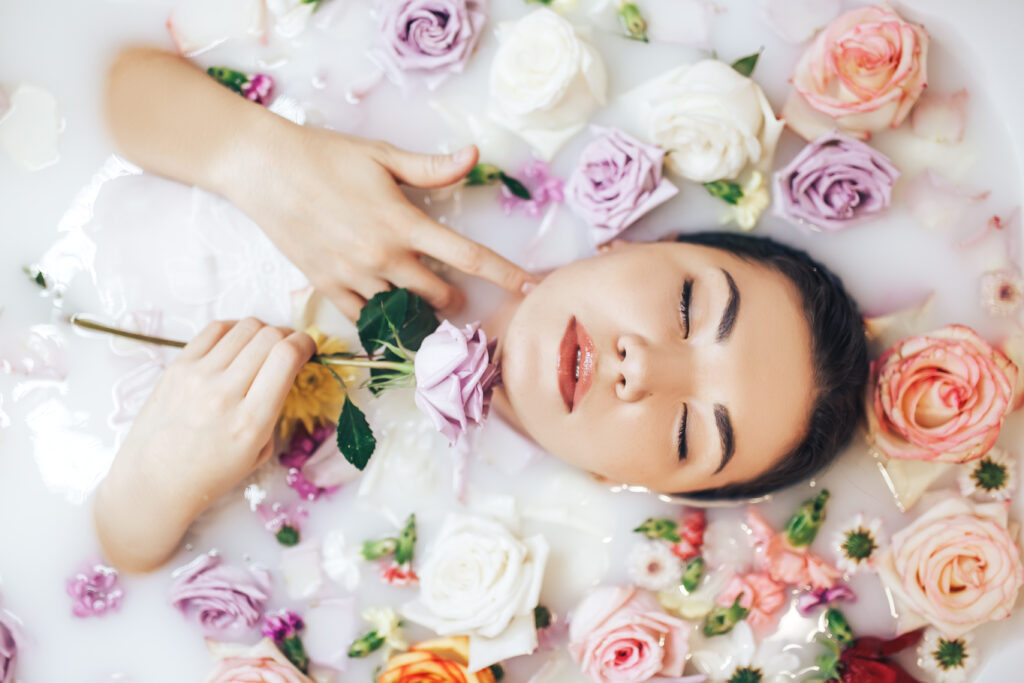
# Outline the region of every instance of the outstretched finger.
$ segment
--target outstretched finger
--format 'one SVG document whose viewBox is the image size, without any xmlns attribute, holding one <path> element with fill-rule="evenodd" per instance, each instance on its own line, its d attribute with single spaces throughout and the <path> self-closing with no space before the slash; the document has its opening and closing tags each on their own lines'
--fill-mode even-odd
<svg viewBox="0 0 1024 683">
<path fill-rule="evenodd" d="M 515 293 L 524 293 L 536 280 L 531 274 L 493 251 L 423 216 L 420 224 L 413 233 L 412 239 L 415 250 L 444 262 L 465 273 L 487 280 L 507 291 Z"/>
<path fill-rule="evenodd" d="M 424 298 L 432 308 L 450 314 L 458 313 L 465 303 L 465 296 L 459 289 L 444 280 L 422 263 L 416 257 L 409 257 L 398 264 L 389 274 L 389 278 L 394 285 L 408 289 Z"/>
</svg>

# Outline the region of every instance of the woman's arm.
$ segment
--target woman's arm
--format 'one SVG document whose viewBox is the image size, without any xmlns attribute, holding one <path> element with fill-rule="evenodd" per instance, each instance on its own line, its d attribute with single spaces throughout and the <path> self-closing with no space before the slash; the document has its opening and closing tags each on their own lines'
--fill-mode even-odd
<svg viewBox="0 0 1024 683">
<path fill-rule="evenodd" d="M 366 299 L 392 285 L 416 291 L 436 308 L 449 311 L 460 307 L 464 296 L 421 263 L 420 254 L 430 255 L 464 272 L 484 278 L 511 292 L 519 292 L 533 280 L 528 273 L 486 248 L 433 221 L 407 201 L 396 183 L 426 188 L 440 187 L 459 181 L 478 161 L 474 146 L 452 155 L 418 155 L 381 142 L 365 140 L 321 129 L 298 126 L 231 92 L 181 57 L 154 49 L 137 48 L 124 51 L 111 69 L 107 95 L 108 120 L 116 142 L 126 157 L 149 171 L 222 194 L 252 218 L 276 244 L 344 314 L 354 320 Z"/>
</svg>

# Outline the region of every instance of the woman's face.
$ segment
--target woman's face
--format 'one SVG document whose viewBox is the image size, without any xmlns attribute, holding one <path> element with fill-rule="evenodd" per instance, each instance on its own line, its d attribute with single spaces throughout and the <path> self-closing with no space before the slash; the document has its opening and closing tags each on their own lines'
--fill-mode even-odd
<svg viewBox="0 0 1024 683">
<path fill-rule="evenodd" d="M 520 425 L 547 451 L 572 464 L 619 483 L 643 486 L 658 492 L 685 492 L 748 481 L 766 471 L 803 439 L 812 404 L 814 388 L 810 333 L 796 288 L 781 274 L 718 249 L 678 243 L 624 244 L 603 254 L 556 270 L 531 291 L 513 314 L 503 339 L 502 358 L 505 393 Z"/>
</svg>

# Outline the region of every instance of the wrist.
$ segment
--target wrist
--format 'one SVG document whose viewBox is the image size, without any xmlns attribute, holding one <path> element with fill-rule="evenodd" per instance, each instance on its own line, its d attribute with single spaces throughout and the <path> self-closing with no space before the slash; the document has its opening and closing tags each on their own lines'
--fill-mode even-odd
<svg viewBox="0 0 1024 683">
<path fill-rule="evenodd" d="M 260 196 L 269 174 L 276 169 L 280 158 L 280 151 L 286 144 L 283 139 L 288 138 L 295 124 L 271 112 L 264 107 L 248 102 L 239 101 L 234 123 L 211 160 L 207 180 L 204 186 L 221 195 L 247 212 L 253 198 Z"/>
</svg>

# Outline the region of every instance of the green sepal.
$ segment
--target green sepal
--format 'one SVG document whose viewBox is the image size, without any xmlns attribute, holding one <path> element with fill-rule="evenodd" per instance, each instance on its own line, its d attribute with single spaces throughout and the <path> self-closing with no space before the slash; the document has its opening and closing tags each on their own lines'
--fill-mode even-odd
<svg viewBox="0 0 1024 683">
<path fill-rule="evenodd" d="M 739 59 L 732 63 L 731 65 L 734 70 L 746 77 L 750 77 L 755 69 L 760 56 L 763 50 L 763 48 L 757 52 Z"/>
<path fill-rule="evenodd" d="M 845 616 L 840 610 L 833 608 L 829 608 L 825 614 L 825 622 L 828 630 L 838 643 L 843 646 L 851 644 L 854 640 L 854 635 L 850 626 Z"/>
<path fill-rule="evenodd" d="M 360 471 L 365 468 L 376 447 L 376 440 L 363 412 L 346 395 L 337 426 L 337 446 L 346 459 Z"/>
<path fill-rule="evenodd" d="M 639 533 L 653 540 L 662 540 L 674 543 L 680 542 L 681 538 L 678 534 L 678 524 L 673 520 L 662 518 L 649 518 L 632 531 Z"/>
<path fill-rule="evenodd" d="M 243 86 L 250 80 L 248 75 L 239 71 L 225 67 L 209 67 L 206 72 L 221 84 L 242 95 Z"/>
<path fill-rule="evenodd" d="M 626 32 L 627 36 L 631 39 L 645 42 L 649 42 L 647 34 L 647 23 L 641 14 L 637 5 L 632 2 L 626 2 L 621 5 L 617 13 L 620 20 Z"/>
<path fill-rule="evenodd" d="M 681 585 L 688 593 L 692 593 L 698 586 L 703 576 L 705 567 L 705 563 L 702 557 L 698 556 L 690 560 L 687 564 L 684 570 L 681 581 Z"/>
<path fill-rule="evenodd" d="M 730 607 L 716 606 L 706 617 L 703 629 L 704 636 L 709 638 L 727 633 L 740 621 L 746 617 L 748 610 L 740 605 L 741 593 Z"/>
<path fill-rule="evenodd" d="M 704 186 L 711 195 L 724 201 L 732 205 L 737 205 L 744 195 L 741 186 L 737 183 L 725 180 L 717 180 L 710 182 L 704 183 Z"/>
<path fill-rule="evenodd" d="M 305 650 L 301 639 L 297 636 L 291 636 L 283 641 L 279 647 L 281 651 L 290 662 L 304 674 L 308 673 L 309 669 L 310 660 Z"/>
<path fill-rule="evenodd" d="M 825 518 L 825 507 L 830 495 L 828 490 L 823 490 L 813 498 L 806 500 L 787 522 L 783 532 L 787 541 L 794 547 L 805 547 L 810 545 L 814 540 Z"/>
<path fill-rule="evenodd" d="M 534 610 L 534 616 L 535 626 L 537 630 L 541 630 L 550 626 L 552 622 L 552 616 L 550 610 L 546 607 L 542 605 L 538 605 Z"/>
<path fill-rule="evenodd" d="M 529 190 L 517 179 L 502 172 L 499 172 L 499 178 L 502 183 L 514 196 L 524 200 L 530 200 L 532 196 Z"/>
<path fill-rule="evenodd" d="M 377 560 L 394 554 L 399 544 L 399 540 L 392 537 L 375 540 L 365 541 L 362 546 L 361 553 L 364 558 L 369 561 Z"/>
<path fill-rule="evenodd" d="M 493 184 L 499 180 L 502 173 L 501 169 L 493 164 L 479 163 L 470 170 L 466 177 L 466 186 L 480 186 Z"/>
<path fill-rule="evenodd" d="M 408 565 L 412 561 L 417 538 L 415 514 L 410 514 L 398 538 L 395 551 L 395 560 L 398 565 L 403 566 Z"/>
<path fill-rule="evenodd" d="M 23 271 L 28 278 L 37 285 L 42 288 L 47 288 L 48 284 L 44 274 L 40 269 L 33 267 L 23 267 Z"/>
<path fill-rule="evenodd" d="M 359 639 L 353 642 L 348 651 L 348 657 L 353 658 L 362 658 L 381 648 L 385 642 L 385 638 L 381 636 L 375 631 L 371 631 Z"/>
<path fill-rule="evenodd" d="M 287 547 L 291 547 L 297 545 L 300 540 L 300 533 L 295 527 L 288 525 L 283 525 L 275 535 L 275 537 L 280 544 Z"/>
<path fill-rule="evenodd" d="M 496 683 L 500 681 L 505 677 L 505 673 L 503 667 L 499 664 L 492 664 L 489 668 Z"/>
</svg>

